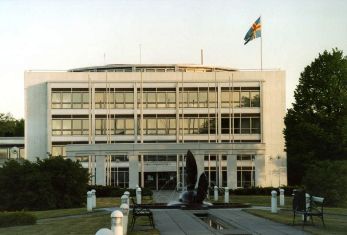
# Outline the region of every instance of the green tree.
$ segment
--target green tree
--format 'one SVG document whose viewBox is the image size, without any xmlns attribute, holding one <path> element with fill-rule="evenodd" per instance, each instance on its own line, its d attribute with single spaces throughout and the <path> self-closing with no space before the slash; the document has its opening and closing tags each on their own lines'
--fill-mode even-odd
<svg viewBox="0 0 347 235">
<path fill-rule="evenodd" d="M 285 119 L 286 126 L 284 131 L 288 158 L 288 180 L 290 185 L 301 184 L 306 170 L 313 161 L 330 159 L 331 160 L 347 160 L 346 143 L 346 132 L 347 70 L 347 58 L 343 56 L 343 52 L 333 48 L 332 53 L 325 51 L 321 54 L 308 66 L 304 69 L 299 80 L 299 84 L 294 92 L 295 101 L 293 108 L 289 109 Z"/>
<path fill-rule="evenodd" d="M 11 137 L 13 136 L 20 137 L 24 136 L 24 119 L 16 120 L 9 112 L 8 114 L 0 113 L 0 137 Z"/>
<path fill-rule="evenodd" d="M 336 206 L 340 203 L 344 203 L 347 198 L 347 176 L 347 161 L 334 161 L 326 160 L 322 161 L 316 162 L 309 167 L 303 179 L 303 182 L 307 190 L 311 195 L 320 196 L 325 198 L 325 204 L 332 205 Z"/>
<path fill-rule="evenodd" d="M 78 207 L 83 206 L 89 178 L 88 170 L 82 167 L 79 162 L 74 162 L 69 159 L 65 160 L 61 157 L 39 160 L 36 162 L 30 162 L 25 160 L 20 162 L 13 160 L 7 161 L 0 170 L 0 210 L 20 210 L 24 209 L 39 210 Z"/>
</svg>

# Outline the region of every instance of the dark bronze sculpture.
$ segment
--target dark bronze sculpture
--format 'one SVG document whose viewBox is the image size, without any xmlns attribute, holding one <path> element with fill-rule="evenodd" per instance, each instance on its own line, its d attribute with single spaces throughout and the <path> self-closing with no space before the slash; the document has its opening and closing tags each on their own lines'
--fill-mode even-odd
<svg viewBox="0 0 347 235">
<path fill-rule="evenodd" d="M 188 149 L 186 160 L 187 183 L 187 191 L 182 193 L 180 196 L 179 200 L 182 204 L 190 206 L 197 206 L 203 204 L 203 202 L 207 195 L 208 185 L 207 177 L 206 177 L 205 173 L 202 173 L 199 178 L 197 190 L 195 192 L 195 186 L 197 179 L 197 167 L 195 159 L 192 153 Z"/>
</svg>

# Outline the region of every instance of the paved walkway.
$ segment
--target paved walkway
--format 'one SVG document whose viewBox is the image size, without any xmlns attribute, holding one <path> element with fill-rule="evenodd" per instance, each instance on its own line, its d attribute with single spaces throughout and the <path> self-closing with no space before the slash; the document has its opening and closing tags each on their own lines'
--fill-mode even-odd
<svg viewBox="0 0 347 235">
<path fill-rule="evenodd" d="M 224 227 L 224 230 L 216 230 L 210 227 L 197 217 L 192 214 L 195 212 L 201 213 L 203 211 L 192 211 L 173 209 L 166 210 L 164 209 L 159 209 L 155 210 L 152 210 L 154 214 L 154 219 L 156 227 L 159 230 L 161 235 L 192 235 L 229 234 L 254 234 L 275 235 L 294 234 L 303 235 L 307 233 L 298 228 L 281 224 L 249 214 L 238 209 L 209 209 L 208 213 L 218 218 Z"/>
</svg>

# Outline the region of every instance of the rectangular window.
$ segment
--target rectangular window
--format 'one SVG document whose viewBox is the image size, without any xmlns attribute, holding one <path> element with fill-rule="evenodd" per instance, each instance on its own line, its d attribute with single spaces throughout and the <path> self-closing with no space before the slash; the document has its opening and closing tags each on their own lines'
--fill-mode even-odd
<svg viewBox="0 0 347 235">
<path fill-rule="evenodd" d="M 233 107 L 236 108 L 240 107 L 240 92 L 238 91 L 233 91 L 233 100 L 232 98 Z"/>
<path fill-rule="evenodd" d="M 250 107 L 250 92 L 248 91 L 242 91 L 241 94 L 241 107 Z"/>
<path fill-rule="evenodd" d="M 71 93 L 62 93 L 62 103 L 63 101 L 62 105 L 62 108 L 71 108 Z"/>
<path fill-rule="evenodd" d="M 260 107 L 260 92 L 258 91 L 252 91 L 251 94 L 251 107 Z"/>
<path fill-rule="evenodd" d="M 255 185 L 255 169 L 253 165 L 253 167 L 249 167 L 243 166 L 245 167 L 240 166 L 242 167 L 237 167 L 237 187 L 246 188 L 254 187 Z"/>
<path fill-rule="evenodd" d="M 221 94 L 221 104 L 222 108 L 226 108 L 230 107 L 230 103 L 231 99 L 230 95 L 231 95 L 229 91 L 222 91 Z"/>
<path fill-rule="evenodd" d="M 199 107 L 208 107 L 208 95 L 207 90 L 203 91 L 199 91 Z"/>
</svg>

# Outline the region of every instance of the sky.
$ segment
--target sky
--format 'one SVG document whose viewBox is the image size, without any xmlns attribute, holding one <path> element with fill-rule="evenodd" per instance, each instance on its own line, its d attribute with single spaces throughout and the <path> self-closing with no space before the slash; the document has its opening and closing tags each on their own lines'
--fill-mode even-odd
<svg viewBox="0 0 347 235">
<path fill-rule="evenodd" d="M 140 63 L 140 43 L 141 45 L 141 62 L 146 64 L 185 63 L 200 64 L 200 50 L 204 49 L 204 65 L 228 66 L 237 69 L 260 69 L 260 38 L 256 39 L 244 45 L 243 38 L 254 21 L 261 15 L 262 22 L 263 69 L 281 69 L 286 71 L 286 107 L 290 108 L 294 100 L 293 95 L 301 73 L 321 52 L 337 47 L 347 55 L 347 0 L 293 0 L 289 1 L 267 0 L 260 1 L 184 0 L 140 0 L 96 1 L 78 0 L 43 1 L 25 0 L 0 0 L 0 113 L 12 113 L 15 118 L 24 118 L 24 70 L 61 70 L 89 66 L 122 63 Z"/>
</svg>

